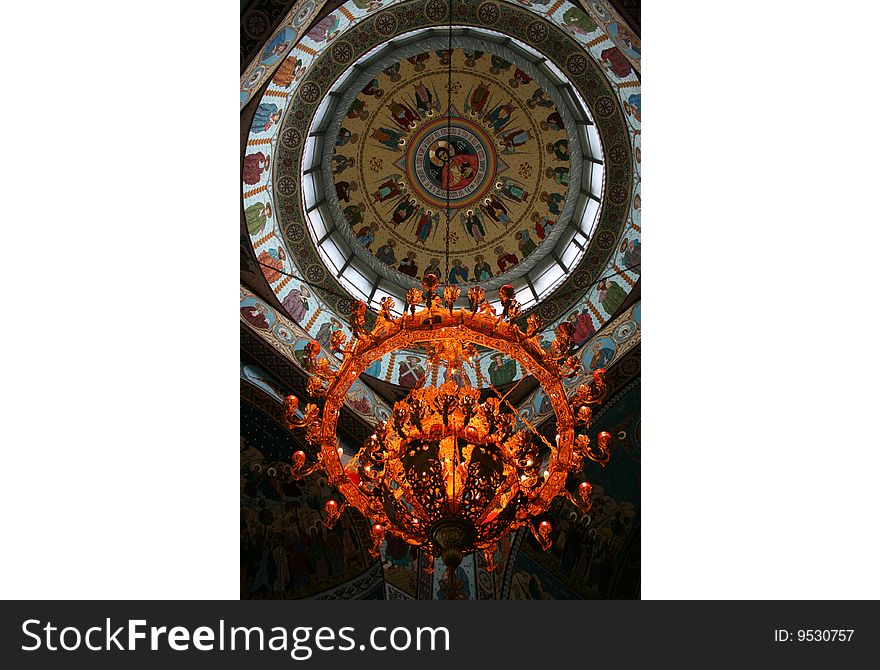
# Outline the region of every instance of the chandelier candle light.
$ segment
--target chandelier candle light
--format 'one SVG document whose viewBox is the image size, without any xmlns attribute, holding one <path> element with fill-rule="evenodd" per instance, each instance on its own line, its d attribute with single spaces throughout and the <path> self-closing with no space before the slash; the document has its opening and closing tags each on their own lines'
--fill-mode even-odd
<svg viewBox="0 0 880 670">
<path fill-rule="evenodd" d="M 491 571 L 497 541 L 524 525 L 546 551 L 551 545 L 552 525 L 543 516 L 556 496 L 562 496 L 585 513 L 590 510 L 592 485 L 583 479 L 584 457 L 605 467 L 610 457 L 610 433 L 600 432 L 594 445 L 585 433 L 592 420 L 592 407 L 604 401 L 607 392 L 604 369 L 593 371 L 593 383 L 581 385 L 569 399 L 562 380 L 580 372 L 580 361 L 573 355 L 572 328 L 566 321 L 555 329 L 555 339 L 545 351 L 537 337 L 544 323 L 536 314 L 528 317 L 525 333 L 514 322 L 521 312 L 512 287 L 505 285 L 499 291 L 502 312 L 498 315 L 479 286 L 468 289 L 469 308 L 454 308 L 461 289 L 450 284 L 439 294 L 437 277 L 429 273 L 418 288 L 409 289 L 402 316 L 393 316 L 394 299 L 385 297 L 372 332 L 365 329 L 365 304 L 353 302 L 350 323 L 353 337 L 350 343 L 342 332 L 335 333 L 330 348 L 343 354 L 342 364 L 334 370 L 326 358 L 317 358 L 321 348 L 314 340 L 306 347 L 304 365 L 311 375 L 306 390 L 324 405 L 307 404 L 302 418 L 297 417 L 298 399 L 288 395 L 285 416 L 290 428 L 305 428 L 305 440 L 317 449 L 317 461 L 306 466 L 306 453 L 296 451 L 291 468 L 294 478 L 306 477 L 321 468 L 342 499 L 325 502 L 326 526 L 331 526 L 350 504 L 372 522 L 372 556 L 377 556 L 387 532 L 455 567 L 467 553 L 482 551 Z M 395 403 L 391 418 L 378 424 L 354 458 L 343 466 L 336 434 L 338 416 L 348 389 L 369 364 L 390 352 L 415 346 L 425 347 L 430 365 L 447 369 L 447 382 L 414 390 L 403 400 Z M 543 388 L 556 414 L 557 434 L 553 442 L 544 437 L 499 392 L 482 400 L 480 390 L 470 387 L 464 367 L 474 367 L 480 347 L 495 350 L 517 361 Z"/>
</svg>

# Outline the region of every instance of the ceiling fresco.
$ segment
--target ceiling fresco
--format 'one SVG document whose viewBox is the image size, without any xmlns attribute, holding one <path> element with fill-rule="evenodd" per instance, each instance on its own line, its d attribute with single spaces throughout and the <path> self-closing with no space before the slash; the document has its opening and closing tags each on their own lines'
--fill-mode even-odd
<svg viewBox="0 0 880 670">
<path fill-rule="evenodd" d="M 502 58 L 480 50 L 426 50 L 386 66 L 362 88 L 349 107 L 342 125 L 334 138 L 332 197 L 361 245 L 382 263 L 411 278 L 432 272 L 445 281 L 447 190 L 450 222 L 448 245 L 450 268 L 448 279 L 454 283 L 481 282 L 513 269 L 543 243 L 561 211 L 567 195 L 570 169 L 569 139 L 562 116 L 550 96 L 531 75 Z M 452 65 L 451 119 L 445 118 L 449 100 L 446 82 Z"/>
<path fill-rule="evenodd" d="M 579 345 L 587 342 L 615 312 L 639 279 L 640 245 L 640 104 L 637 38 L 632 49 L 618 48 L 621 32 L 610 34 L 594 9 L 586 13 L 566 2 L 534 3 L 485 2 L 477 6 L 461 6 L 460 24 L 485 25 L 516 38 L 546 57 L 547 66 L 559 73 L 554 82 L 581 96 L 596 124 L 567 124 L 558 129 L 547 119 L 556 110 L 564 121 L 566 112 L 553 97 L 546 108 L 534 75 L 516 64 L 492 73 L 493 53 L 469 60 L 462 46 L 452 56 L 459 90 L 453 92 L 453 112 L 462 132 L 451 173 L 461 197 L 450 232 L 458 237 L 450 242 L 450 277 L 463 283 L 478 280 L 478 261 L 487 264 L 494 280 L 505 272 L 550 278 L 549 267 L 562 267 L 547 285 L 531 282 L 542 299 L 531 302 L 550 329 L 573 316 L 579 321 Z M 434 265 L 445 276 L 445 220 L 429 187 L 443 184 L 443 167 L 431 162 L 432 143 L 432 123 L 445 113 L 445 82 L 439 74 L 444 51 L 440 47 L 398 59 L 399 70 L 381 71 L 352 91 L 354 104 L 341 109 L 342 120 L 334 140 L 309 137 L 311 124 L 329 109 L 331 86 L 361 57 L 410 30 L 444 25 L 447 4 L 439 1 L 394 2 L 362 8 L 352 1 L 340 6 L 295 43 L 263 95 L 249 135 L 242 166 L 243 208 L 250 240 L 268 282 L 292 321 L 312 337 L 342 329 L 348 334 L 346 293 L 356 294 L 339 273 L 320 254 L 329 245 L 309 229 L 308 197 L 301 192 L 302 167 L 317 159 L 332 176 L 327 188 L 327 210 L 349 208 L 352 221 L 344 230 L 363 254 L 348 262 L 356 269 L 383 267 L 387 273 L 372 288 L 375 300 Z M 563 237 L 559 225 L 544 226 L 545 238 L 542 242 L 532 215 L 550 217 L 552 205 L 540 195 L 571 195 L 574 189 L 561 183 L 566 166 L 570 184 L 576 172 L 573 131 L 582 148 L 595 149 L 599 158 L 588 196 L 566 199 L 574 222 L 591 221 L 592 228 Z M 424 362 L 406 355 L 395 361 L 380 361 L 366 373 L 393 384 L 417 374 Z M 483 110 L 511 103 L 511 118 L 497 136 L 485 114 L 470 115 L 474 94 L 483 81 L 491 94 Z M 548 229 L 571 255 L 538 258 L 549 245 Z M 495 221 L 480 208 L 491 195 L 508 210 Z M 546 148 L 569 137 L 569 163 Z M 479 214 L 482 228 L 472 224 L 470 237 L 461 216 L 470 209 Z M 489 359 L 471 381 L 485 386 L 492 371 Z M 394 240 L 394 261 L 380 262 L 380 250 Z M 495 371 L 497 379 L 519 379 L 521 370 Z M 529 138 L 518 148 L 511 130 L 526 129 Z M 404 145 L 395 144 L 378 129 L 401 133 Z M 383 159 L 378 173 L 371 170 L 370 158 Z M 337 146 L 343 127 L 350 134 L 347 143 Z M 526 303 L 532 291 L 522 287 L 518 292 Z M 584 161 L 583 174 L 593 169 L 591 161 Z M 399 224 L 394 226 L 394 211 L 400 206 Z M 404 125 L 395 122 L 391 106 Z M 481 201 L 467 203 L 476 194 Z"/>
</svg>

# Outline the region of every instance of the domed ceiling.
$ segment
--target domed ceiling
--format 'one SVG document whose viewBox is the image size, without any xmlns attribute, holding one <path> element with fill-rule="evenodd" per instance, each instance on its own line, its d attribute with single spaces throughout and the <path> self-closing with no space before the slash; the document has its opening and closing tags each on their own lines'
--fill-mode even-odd
<svg viewBox="0 0 880 670">
<path fill-rule="evenodd" d="M 357 243 L 393 272 L 383 273 L 401 281 L 430 272 L 446 279 L 446 254 L 450 257 L 449 282 L 462 283 L 487 280 L 512 270 L 529 257 L 552 232 L 567 198 L 571 167 L 568 132 L 557 105 L 532 74 L 500 56 L 473 49 L 425 50 L 392 62 L 377 72 L 355 96 L 333 138 L 331 210 L 337 205 L 345 222 L 351 227 Z M 447 91 L 450 64 L 453 78 L 451 107 Z M 450 227 L 446 235 L 447 203 Z"/>
<path fill-rule="evenodd" d="M 550 330 L 563 320 L 577 322 L 578 344 L 586 342 L 617 310 L 639 278 L 640 200 L 640 106 L 638 54 L 613 22 L 605 22 L 596 7 L 588 14 L 567 2 L 541 3 L 486 2 L 454 4 L 452 48 L 449 52 L 448 5 L 441 0 L 386 1 L 380 4 L 350 0 L 331 12 L 296 42 L 263 92 L 249 135 L 242 168 L 244 214 L 250 239 L 267 281 L 293 322 L 323 344 L 335 330 L 345 330 L 352 297 L 375 308 L 383 297 L 394 296 L 400 311 L 405 290 L 429 271 L 458 284 L 478 282 L 491 294 L 503 283 L 512 283 L 525 310 L 536 310 Z M 378 361 L 366 374 L 404 386 L 405 364 L 419 373 L 425 362 L 417 356 Z M 470 382 L 481 387 L 492 377 L 489 360 Z M 447 84 L 452 64 L 451 106 Z M 447 232 L 447 187 L 450 218 Z"/>
</svg>

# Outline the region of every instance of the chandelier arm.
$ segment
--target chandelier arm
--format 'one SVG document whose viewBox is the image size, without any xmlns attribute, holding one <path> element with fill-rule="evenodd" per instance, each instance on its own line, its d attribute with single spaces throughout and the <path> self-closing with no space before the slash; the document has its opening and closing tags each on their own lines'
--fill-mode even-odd
<svg viewBox="0 0 880 670">
<path fill-rule="evenodd" d="M 510 402 L 506 400 L 506 395 L 502 398 L 495 387 L 490 385 L 491 390 L 495 392 L 499 397 L 500 401 L 502 402 L 513 411 L 520 420 L 535 434 L 541 439 L 543 443 L 555 453 L 557 449 L 557 447 L 553 445 L 524 417 L 517 410 Z"/>
</svg>

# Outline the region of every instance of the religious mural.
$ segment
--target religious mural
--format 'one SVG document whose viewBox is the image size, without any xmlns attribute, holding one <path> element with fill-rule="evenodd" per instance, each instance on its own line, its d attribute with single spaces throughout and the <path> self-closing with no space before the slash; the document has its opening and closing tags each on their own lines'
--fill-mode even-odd
<svg viewBox="0 0 880 670">
<path fill-rule="evenodd" d="M 419 53 L 379 72 L 351 103 L 333 154 L 335 196 L 343 214 L 359 242 L 382 263 L 409 277 L 421 277 L 429 271 L 445 281 L 446 227 L 447 204 L 451 222 L 449 237 L 450 267 L 448 281 L 460 284 L 478 282 L 508 271 L 530 255 L 547 236 L 555 220 L 536 216 L 546 210 L 558 218 L 567 194 L 570 163 L 568 134 L 556 105 L 531 76 L 504 58 L 479 51 L 456 49 Z M 450 60 L 453 72 L 451 118 L 445 117 L 450 98 L 447 92 Z"/>
<path fill-rule="evenodd" d="M 432 270 L 446 275 L 445 258 L 435 244 L 445 233 L 445 216 L 422 197 L 443 186 L 443 166 L 431 164 L 431 146 L 426 146 L 420 174 L 427 180 L 419 191 L 406 185 L 408 172 L 393 166 L 412 150 L 413 119 L 420 128 L 444 113 L 445 82 L 417 81 L 414 76 L 442 68 L 443 51 L 429 51 L 391 65 L 365 85 L 344 118 L 332 164 L 334 184 L 329 197 L 338 199 L 360 246 L 401 276 L 415 279 Z M 320 303 L 314 290 L 324 273 L 298 256 L 304 245 L 291 238 L 280 208 L 290 180 L 275 164 L 279 151 L 302 146 L 302 132 L 284 121 L 292 104 L 299 115 L 303 100 L 314 101 L 315 83 L 324 77 L 311 66 L 328 55 L 349 60 L 357 54 L 346 33 L 373 34 L 407 21 L 406 3 L 390 0 L 379 4 L 348 0 L 292 45 L 261 101 L 260 123 L 252 127 L 243 163 L 243 209 L 257 257 L 263 254 L 272 287 L 295 320 L 314 336 L 310 323 L 322 311 L 317 324 L 331 317 L 345 325 L 345 316 L 334 306 Z M 451 258 L 447 280 L 456 284 L 487 280 L 529 257 L 552 230 L 561 195 L 567 187 L 565 165 L 551 162 L 565 159 L 564 130 L 533 82 L 526 83 L 515 67 L 492 62 L 492 55 L 456 50 L 452 60 L 461 72 L 487 71 L 500 85 L 489 87 L 494 95 L 511 92 L 510 102 L 536 122 L 540 133 L 557 133 L 553 142 L 542 142 L 546 188 L 530 186 L 536 175 L 520 176 L 515 135 L 495 134 L 493 123 L 504 122 L 507 99 L 482 107 L 490 113 L 501 105 L 495 116 L 476 120 L 464 109 L 480 109 L 479 83 L 453 92 L 456 118 L 473 121 L 497 141 L 496 159 L 507 165 L 479 207 L 459 210 L 451 228 L 461 242 L 482 236 L 483 251 Z M 622 232 L 616 240 L 603 231 L 594 238 L 613 250 L 609 263 L 591 275 L 610 277 L 604 287 L 593 286 L 573 305 L 565 306 L 553 295 L 542 307 L 548 330 L 576 312 L 576 343 L 581 344 L 608 319 L 639 278 L 640 266 L 640 134 L 639 39 L 626 29 L 604 0 L 593 0 L 581 9 L 567 2 L 485 2 L 479 16 L 488 21 L 523 10 L 564 29 L 599 66 L 610 85 L 629 132 L 625 144 L 605 145 L 607 176 L 612 177 L 626 167 L 634 172 L 631 191 L 607 187 L 604 208 L 610 211 L 623 203 Z M 459 159 L 450 161 L 446 184 L 457 185 L 464 196 L 474 186 L 479 170 L 471 174 L 476 148 L 469 140 Z M 508 227 L 509 243 L 488 247 L 490 225 L 500 231 L 505 219 L 531 205 L 535 207 L 524 227 Z M 600 125 L 614 118 L 610 99 L 580 89 Z M 589 71 L 581 55 L 557 62 L 579 88 L 580 75 Z M 368 373 L 396 384 L 400 361 L 385 360 Z M 538 28 L 516 36 L 542 51 L 554 46 Z M 568 296 L 585 280 L 577 266 L 557 295 Z M 357 148 L 369 142 L 376 161 L 358 162 Z M 390 215 L 382 233 L 373 208 Z M 280 273 L 281 269 L 309 279 L 309 286 Z M 490 380 L 485 366 L 474 381 L 478 384 Z M 511 147 L 502 147 L 499 141 L 507 136 Z M 275 193 L 275 179 L 285 193 Z M 517 118 L 503 128 L 514 130 Z M 361 23 L 367 27 L 367 33 L 357 31 Z"/>
<path fill-rule="evenodd" d="M 363 547 L 369 546 L 368 530 L 361 516 L 345 513 L 333 529 L 327 529 L 322 522 L 322 506 L 332 491 L 324 478 L 316 477 L 293 481 L 289 465 L 293 452 L 298 448 L 290 433 L 260 411 L 243 402 L 241 408 L 240 490 L 241 502 L 241 597 L 245 599 L 302 598 L 327 590 L 365 572 L 372 562 Z"/>
</svg>

